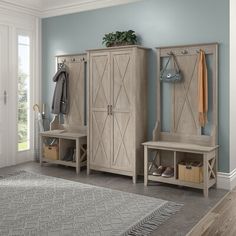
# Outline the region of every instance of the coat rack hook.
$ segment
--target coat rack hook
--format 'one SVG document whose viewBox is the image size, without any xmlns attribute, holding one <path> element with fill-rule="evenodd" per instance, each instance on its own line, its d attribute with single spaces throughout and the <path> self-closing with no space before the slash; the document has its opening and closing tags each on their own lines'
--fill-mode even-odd
<svg viewBox="0 0 236 236">
<path fill-rule="evenodd" d="M 184 55 L 189 53 L 188 52 L 186 49 L 185 49 L 180 52 Z"/>
<path fill-rule="evenodd" d="M 170 56 L 174 54 L 173 51 L 171 51 L 166 54 Z"/>
</svg>

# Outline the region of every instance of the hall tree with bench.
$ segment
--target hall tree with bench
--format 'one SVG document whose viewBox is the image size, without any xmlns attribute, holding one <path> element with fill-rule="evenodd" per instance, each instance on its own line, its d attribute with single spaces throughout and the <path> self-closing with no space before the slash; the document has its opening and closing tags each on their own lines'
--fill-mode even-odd
<svg viewBox="0 0 236 236">
<path fill-rule="evenodd" d="M 78 55 L 62 55 L 57 57 L 58 65 L 64 62 L 70 76 L 69 80 L 73 78 L 73 86 L 69 88 L 69 93 L 75 94 L 69 113 L 64 115 L 65 124 L 61 124 L 57 115 L 52 123 L 52 130 L 41 133 L 42 144 L 40 161 L 42 165 L 46 162 L 71 166 L 75 168 L 78 175 L 82 166 L 86 166 L 88 174 L 93 174 L 93 170 L 131 176 L 135 184 L 137 180 L 137 175 L 144 175 L 144 183 L 147 187 L 149 182 L 159 182 L 201 189 L 207 198 L 209 188 L 216 185 L 216 179 L 218 148 L 217 132 L 218 128 L 218 106 L 217 91 L 218 69 L 218 44 L 213 44 L 188 45 L 156 48 L 157 62 L 157 104 L 153 109 L 157 111 L 157 120 L 152 140 L 148 140 L 147 133 L 147 114 L 148 56 L 150 49 L 135 45 L 114 47 L 102 49 L 89 49 L 86 54 Z M 198 119 L 199 115 L 198 108 L 198 75 L 199 53 L 201 49 L 206 55 L 208 78 L 208 97 L 209 101 L 208 124 L 204 127 L 200 127 Z M 166 83 L 160 80 L 161 72 L 166 64 L 168 58 L 174 56 L 183 78 L 179 81 Z M 57 138 L 59 151 L 55 160 L 49 157 L 45 158 L 45 138 Z M 66 161 L 62 159 L 71 143 L 75 147 L 76 157 L 75 161 Z M 154 174 L 159 166 L 167 167 L 173 170 L 173 174 L 164 176 Z M 173 60 L 167 67 L 173 67 Z M 75 88 L 80 89 L 78 93 Z"/>
<path fill-rule="evenodd" d="M 58 70 L 59 72 L 62 67 L 66 69 L 69 74 L 69 81 L 67 90 L 68 96 L 68 111 L 66 115 L 64 115 L 64 122 L 61 121 L 60 114 L 55 114 L 53 119 L 50 124 L 50 131 L 41 132 L 41 149 L 40 162 L 42 166 L 45 163 L 55 164 L 67 166 L 75 168 L 77 175 L 83 166 L 86 166 L 87 158 L 87 142 L 86 119 L 86 83 L 85 79 L 86 67 L 86 54 L 76 54 L 74 55 L 60 55 L 56 56 L 56 61 Z M 70 154 L 71 158 L 68 158 L 69 152 Z M 54 141 L 53 145 L 49 144 Z"/>
<path fill-rule="evenodd" d="M 148 142 L 143 143 L 144 147 L 144 183 L 147 187 L 149 181 L 155 181 L 201 189 L 207 198 L 209 188 L 217 185 L 217 175 L 218 139 L 218 43 L 211 44 L 189 45 L 169 47 L 156 48 L 157 58 L 157 120 L 155 128 L 153 131 L 153 140 Z M 207 79 L 208 85 L 206 89 L 206 102 L 208 106 L 208 122 L 201 126 L 199 119 L 199 88 L 199 73 L 203 72 L 199 70 L 199 57 L 201 50 L 205 54 L 207 70 Z M 160 81 L 161 73 L 165 64 L 165 59 L 172 55 L 175 57 L 183 77 L 181 81 L 167 84 Z M 150 173 L 148 163 L 151 157 L 151 152 L 154 160 L 159 166 L 163 163 L 167 163 L 173 167 L 174 172 L 172 178 L 165 178 L 161 176 L 155 176 Z M 170 104 L 169 110 L 170 116 L 169 131 L 163 130 L 163 123 L 168 123 L 163 115 L 164 110 L 167 105 L 165 93 L 169 88 Z M 194 162 L 203 163 L 199 166 L 194 166 Z"/>
</svg>

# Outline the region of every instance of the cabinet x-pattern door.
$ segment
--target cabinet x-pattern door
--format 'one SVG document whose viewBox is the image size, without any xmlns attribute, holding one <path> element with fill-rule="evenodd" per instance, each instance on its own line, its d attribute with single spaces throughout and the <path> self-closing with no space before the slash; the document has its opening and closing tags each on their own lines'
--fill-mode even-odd
<svg viewBox="0 0 236 236">
<path fill-rule="evenodd" d="M 106 52 L 102 53 L 97 53 L 92 55 L 90 59 L 90 107 L 91 109 L 90 116 L 90 164 L 93 165 L 103 167 L 110 167 L 111 153 L 111 128 L 112 122 L 111 115 L 109 115 L 108 105 L 111 104 L 111 89 L 110 68 L 109 64 L 110 58 L 110 54 Z"/>
<path fill-rule="evenodd" d="M 134 163 L 134 155 L 135 157 L 134 148 L 135 143 L 134 116 L 134 105 L 135 85 L 133 82 L 133 54 L 131 50 L 129 51 L 120 51 L 111 53 L 111 66 L 112 88 L 112 98 L 113 132 L 112 157 L 111 166 L 112 168 L 127 171 L 132 171 Z"/>
</svg>

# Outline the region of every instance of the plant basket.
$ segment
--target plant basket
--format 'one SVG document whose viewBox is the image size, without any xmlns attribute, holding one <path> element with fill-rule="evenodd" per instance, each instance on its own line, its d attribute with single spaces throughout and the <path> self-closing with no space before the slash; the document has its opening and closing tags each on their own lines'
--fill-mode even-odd
<svg viewBox="0 0 236 236">
<path fill-rule="evenodd" d="M 105 34 L 105 36 L 103 38 L 103 44 L 104 44 L 108 47 L 126 46 L 129 45 L 136 45 L 137 43 L 137 37 L 134 31 L 132 30 L 128 30 L 130 31 L 126 31 L 120 32 L 121 31 L 116 31 L 116 33 L 111 33 Z"/>
</svg>

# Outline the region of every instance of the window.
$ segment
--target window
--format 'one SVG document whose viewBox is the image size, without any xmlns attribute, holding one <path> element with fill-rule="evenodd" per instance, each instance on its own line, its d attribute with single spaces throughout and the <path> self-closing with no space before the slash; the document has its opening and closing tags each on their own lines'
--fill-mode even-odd
<svg viewBox="0 0 236 236">
<path fill-rule="evenodd" d="M 30 149 L 30 37 L 28 36 L 23 35 L 19 35 L 18 38 L 18 151 L 25 151 Z"/>
</svg>

